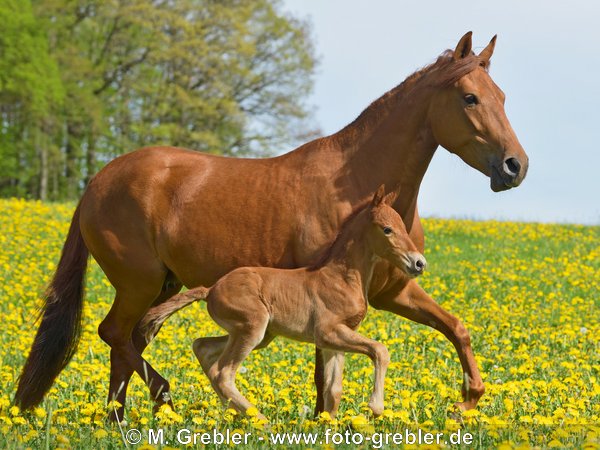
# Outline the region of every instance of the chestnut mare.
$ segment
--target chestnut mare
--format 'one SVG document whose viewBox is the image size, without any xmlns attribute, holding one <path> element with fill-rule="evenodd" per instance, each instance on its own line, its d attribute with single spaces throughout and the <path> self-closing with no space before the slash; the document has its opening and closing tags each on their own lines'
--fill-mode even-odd
<svg viewBox="0 0 600 450">
<path fill-rule="evenodd" d="M 382 414 L 384 409 L 384 380 L 389 361 L 388 350 L 384 345 L 361 335 L 356 330 L 366 315 L 368 303 L 364 295 L 369 286 L 376 260 L 383 259 L 412 278 L 423 273 L 426 263 L 410 238 L 398 213 L 391 207 L 397 196 L 397 190 L 384 197 L 385 191 L 381 185 L 370 203 L 351 215 L 321 262 L 311 267 L 292 269 L 280 269 L 264 267 L 244 267 L 233 270 L 218 280 L 206 298 L 208 311 L 211 317 L 228 332 L 228 336 L 200 338 L 193 343 L 194 352 L 219 397 L 237 411 L 243 413 L 253 406 L 239 391 L 235 384 L 235 375 L 239 366 L 252 350 L 265 347 L 278 335 L 301 341 L 314 343 L 321 349 L 324 363 L 324 409 L 334 418 L 341 400 L 344 352 L 360 353 L 369 356 L 374 364 L 374 387 L 368 405 L 376 417 Z M 267 419 L 259 413 L 259 419 Z"/>
<path fill-rule="evenodd" d="M 116 158 L 92 179 L 75 212 L 57 269 L 48 289 L 41 322 L 19 381 L 14 401 L 24 409 L 38 404 L 75 352 L 79 336 L 84 280 L 88 254 L 92 254 L 116 290 L 115 302 L 97 331 L 111 349 L 109 397 L 124 405 L 127 385 L 134 370 L 145 380 L 157 405 L 170 401 L 169 384 L 141 356 L 147 344 L 138 324 L 152 305 L 162 304 L 183 287 L 210 287 L 223 275 L 240 266 L 292 268 L 310 265 L 320 258 L 352 211 L 370 197 L 379 185 L 402 185 L 402 194 L 394 204 L 418 250 L 423 252 L 424 237 L 416 205 L 420 183 L 437 147 L 441 145 L 490 178 L 492 191 L 500 191 L 519 185 L 527 172 L 528 160 L 504 112 L 504 95 L 489 76 L 488 69 L 496 38 L 477 55 L 472 52 L 471 32 L 462 37 L 454 51 L 444 52 L 437 61 L 414 74 L 370 105 L 355 121 L 334 135 L 314 140 L 283 156 L 265 159 L 233 159 L 167 147 L 146 148 Z M 369 304 L 432 327 L 443 333 L 455 346 L 464 372 L 461 409 L 473 408 L 485 390 L 465 328 L 459 320 L 443 309 L 412 280 L 387 262 L 379 262 L 375 268 L 368 292 Z M 315 376 L 317 388 L 317 412 L 323 409 L 323 362 L 318 349 Z M 117 409 L 113 418 L 122 419 L 123 408 Z"/>
</svg>

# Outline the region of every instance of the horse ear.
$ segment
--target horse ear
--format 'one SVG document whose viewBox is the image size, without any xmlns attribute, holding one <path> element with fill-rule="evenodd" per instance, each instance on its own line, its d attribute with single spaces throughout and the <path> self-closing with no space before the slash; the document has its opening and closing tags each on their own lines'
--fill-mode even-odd
<svg viewBox="0 0 600 450">
<path fill-rule="evenodd" d="M 493 55 L 494 50 L 497 37 L 497 35 L 495 35 L 491 40 L 489 44 L 481 51 L 479 55 L 478 55 L 482 62 L 486 66 L 488 66 L 492 55 Z"/>
<path fill-rule="evenodd" d="M 382 202 L 384 198 L 385 194 L 385 186 L 381 185 L 377 190 L 374 195 L 372 202 L 372 207 L 376 207 L 379 206 Z"/>
<path fill-rule="evenodd" d="M 472 45 L 472 31 L 469 31 L 461 38 L 455 50 L 454 49 L 453 59 L 457 61 L 467 56 L 471 53 Z"/>
<path fill-rule="evenodd" d="M 401 184 L 398 184 L 395 189 L 391 191 L 385 196 L 384 200 L 383 200 L 386 205 L 392 206 L 398 197 L 400 193 L 401 189 Z"/>
</svg>

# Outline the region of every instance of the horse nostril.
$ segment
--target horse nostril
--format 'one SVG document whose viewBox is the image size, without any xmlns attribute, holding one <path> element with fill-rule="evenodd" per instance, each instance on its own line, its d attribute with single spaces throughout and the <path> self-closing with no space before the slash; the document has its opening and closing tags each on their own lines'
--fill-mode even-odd
<svg viewBox="0 0 600 450">
<path fill-rule="evenodd" d="M 514 178 L 514 177 L 518 176 L 519 172 L 520 172 L 521 166 L 519 162 L 516 158 L 511 157 L 505 160 L 503 166 L 504 172 L 508 175 Z"/>
</svg>

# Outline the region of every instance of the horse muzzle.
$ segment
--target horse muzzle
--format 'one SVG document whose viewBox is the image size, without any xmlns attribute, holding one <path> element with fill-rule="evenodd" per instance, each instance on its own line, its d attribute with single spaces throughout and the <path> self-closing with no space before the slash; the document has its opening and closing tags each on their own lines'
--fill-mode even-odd
<svg viewBox="0 0 600 450">
<path fill-rule="evenodd" d="M 516 157 L 508 157 L 500 165 L 492 165 L 491 170 L 490 182 L 491 188 L 494 192 L 498 192 L 510 189 L 519 186 L 525 177 L 528 166 L 527 161 L 523 164 Z"/>
</svg>

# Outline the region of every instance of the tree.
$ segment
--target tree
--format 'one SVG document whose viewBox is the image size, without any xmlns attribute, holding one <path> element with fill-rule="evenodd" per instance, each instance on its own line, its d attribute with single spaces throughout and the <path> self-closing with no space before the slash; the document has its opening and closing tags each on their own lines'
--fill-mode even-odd
<svg viewBox="0 0 600 450">
<path fill-rule="evenodd" d="M 101 165 L 118 155 L 141 146 L 159 144 L 183 146 L 201 151 L 232 155 L 277 153 L 285 143 L 297 143 L 300 136 L 306 136 L 308 111 L 304 99 L 310 91 L 315 61 L 307 24 L 282 13 L 279 2 L 264 0 L 33 0 L 34 17 L 29 3 L 16 0 L 0 0 L 2 18 L 12 22 L 12 31 L 1 36 L 0 68 L 14 65 L 13 59 L 22 58 L 22 72 L 10 71 L 4 73 L 0 96 L 8 105 L 19 106 L 19 115 L 8 111 L 3 117 L 1 157 L 6 163 L 0 167 L 0 184 L 9 183 L 5 193 L 41 196 L 42 189 L 50 193 L 50 198 L 75 197 Z M 13 180 L 17 167 L 29 169 L 17 192 Z M 18 25 L 12 15 L 16 7 L 26 16 L 29 26 Z M 25 90 L 19 79 L 53 73 L 50 80 L 31 79 Z M 28 134 L 31 150 L 23 149 L 16 143 L 24 134 Z M 43 167 L 47 167 L 50 188 L 43 188 Z M 38 43 L 30 49 L 22 46 L 23 36 Z M 46 157 L 33 158 L 43 148 L 49 152 Z M 35 106 L 39 119 L 25 113 Z M 36 146 L 32 130 L 41 138 Z M 9 56 L 16 51 L 22 56 Z"/>
<path fill-rule="evenodd" d="M 0 23 L 4 24 L 0 38 L 0 193 L 14 195 L 31 195 L 43 199 L 47 198 L 51 172 L 59 163 L 59 150 L 53 142 L 53 137 L 59 140 L 60 132 L 59 124 L 53 115 L 61 109 L 64 92 L 59 75 L 57 66 L 49 54 L 45 35 L 37 26 L 29 0 L 5 0 L 0 5 Z"/>
</svg>

